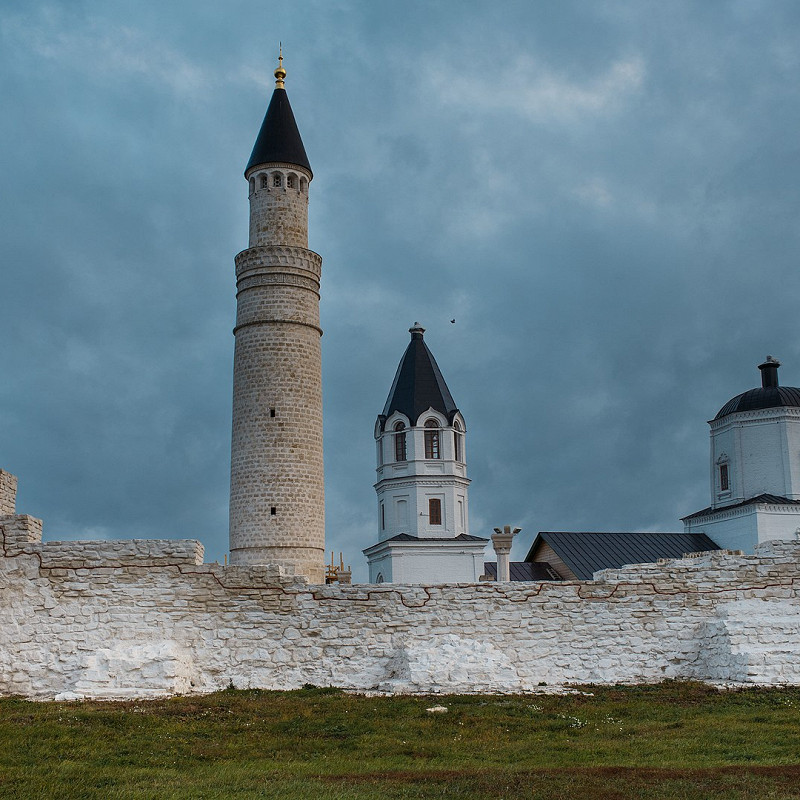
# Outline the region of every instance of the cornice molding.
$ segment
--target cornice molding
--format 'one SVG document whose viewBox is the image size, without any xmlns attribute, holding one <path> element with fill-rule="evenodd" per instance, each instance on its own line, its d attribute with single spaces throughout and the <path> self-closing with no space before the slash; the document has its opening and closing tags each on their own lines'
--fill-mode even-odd
<svg viewBox="0 0 800 800">
<path fill-rule="evenodd" d="M 423 487 L 460 486 L 467 488 L 471 482 L 471 479 L 454 475 L 444 475 L 440 477 L 434 476 L 429 476 L 425 478 L 416 478 L 413 476 L 401 476 L 394 478 L 383 478 L 373 485 L 377 492 L 390 487 L 393 489 Z"/>
<path fill-rule="evenodd" d="M 800 408 L 783 406 L 752 410 L 732 413 L 718 420 L 710 420 L 708 423 L 714 432 L 730 427 L 735 427 L 737 423 L 760 420 L 779 419 L 793 418 L 794 419 L 800 419 Z"/>
<path fill-rule="evenodd" d="M 800 505 L 777 504 L 761 503 L 754 503 L 730 509 L 719 509 L 711 511 L 705 515 L 687 520 L 692 527 L 701 521 L 717 521 L 745 516 L 762 511 L 767 511 L 779 514 L 792 514 L 800 516 Z"/>
<path fill-rule="evenodd" d="M 276 245 L 264 245 L 251 247 L 237 254 L 235 258 L 236 275 L 238 279 L 246 273 L 253 272 L 258 273 L 275 270 L 275 268 L 282 268 L 307 273 L 318 280 L 321 276 L 322 256 L 308 249 L 299 247 Z"/>
</svg>

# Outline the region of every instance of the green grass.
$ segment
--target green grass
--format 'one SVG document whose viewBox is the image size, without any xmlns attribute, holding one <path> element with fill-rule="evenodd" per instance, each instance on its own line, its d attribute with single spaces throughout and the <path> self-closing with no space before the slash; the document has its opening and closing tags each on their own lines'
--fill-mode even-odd
<svg viewBox="0 0 800 800">
<path fill-rule="evenodd" d="M 656 686 L 587 688 L 579 695 L 475 696 L 365 698 L 323 688 L 289 692 L 227 691 L 205 696 L 118 703 L 65 702 L 35 703 L 14 698 L 0 699 L 0 798 L 80 798 L 110 800 L 134 798 L 284 798 L 321 800 L 403 798 L 625 798 L 703 798 L 800 798 L 800 688 L 720 692 L 700 684 L 668 683 Z M 448 713 L 432 714 L 426 708 L 445 705 Z"/>
</svg>

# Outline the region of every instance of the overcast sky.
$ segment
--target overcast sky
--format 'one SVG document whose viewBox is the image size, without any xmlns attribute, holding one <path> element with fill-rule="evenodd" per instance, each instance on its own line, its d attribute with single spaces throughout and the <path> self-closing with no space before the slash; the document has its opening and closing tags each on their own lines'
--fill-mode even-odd
<svg viewBox="0 0 800 800">
<path fill-rule="evenodd" d="M 234 314 L 234 255 L 247 246 L 247 185 L 242 174 L 271 95 L 278 42 L 283 41 L 289 95 L 315 176 L 311 189 L 310 247 L 323 256 L 323 367 L 328 550 L 343 551 L 358 580 L 367 578 L 362 549 L 377 541 L 373 429 L 415 320 L 427 327 L 426 339 L 467 422 L 471 533 L 484 536 L 503 523 L 524 528 L 512 557 L 521 559 L 538 530 L 683 530 L 678 518 L 709 504 L 708 421 L 731 396 L 759 384 L 757 365 L 768 353 L 782 360 L 781 384 L 800 385 L 798 227 L 800 208 L 800 5 L 794 0 L 422 1 L 160 2 L 5 0 L 0 8 L 0 119 L 2 182 L 0 324 L 0 466 L 20 476 L 18 511 L 44 518 L 46 538 L 192 537 L 204 542 L 208 561 L 226 553 Z"/>
</svg>

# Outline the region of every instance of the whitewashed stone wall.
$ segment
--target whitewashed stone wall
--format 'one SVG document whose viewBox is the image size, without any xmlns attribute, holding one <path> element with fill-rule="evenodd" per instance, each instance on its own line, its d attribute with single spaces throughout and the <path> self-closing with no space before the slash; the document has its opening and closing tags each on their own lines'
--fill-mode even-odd
<svg viewBox="0 0 800 800">
<path fill-rule="evenodd" d="M 89 542 L 40 543 L 35 519 L 8 515 L 0 518 L 4 557 L 0 558 L 0 693 L 37 698 L 118 698 L 212 691 L 233 684 L 238 687 L 293 688 L 307 683 L 392 692 L 460 692 L 523 691 L 547 684 L 657 681 L 666 678 L 769 684 L 800 684 L 800 542 L 769 542 L 752 557 L 720 553 L 603 573 L 593 582 L 476 584 L 432 586 L 314 586 L 285 577 L 276 567 L 203 565 L 201 545 L 184 541 Z"/>
</svg>

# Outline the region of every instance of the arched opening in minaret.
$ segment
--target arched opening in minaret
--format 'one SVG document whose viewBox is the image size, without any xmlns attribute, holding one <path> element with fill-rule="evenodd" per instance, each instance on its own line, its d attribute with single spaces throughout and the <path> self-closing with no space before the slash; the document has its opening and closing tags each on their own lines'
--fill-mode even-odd
<svg viewBox="0 0 800 800">
<path fill-rule="evenodd" d="M 407 461 L 407 447 L 405 425 L 403 422 L 398 421 L 394 426 L 395 461 Z"/>
<path fill-rule="evenodd" d="M 261 174 L 260 179 L 261 189 L 267 189 L 269 188 L 268 177 L 266 174 Z"/>
<path fill-rule="evenodd" d="M 441 459 L 439 422 L 434 419 L 429 419 L 424 423 L 425 431 L 424 435 L 425 449 L 425 459 Z"/>
<path fill-rule="evenodd" d="M 454 435 L 454 459 L 458 462 L 463 462 L 463 435 L 461 425 L 456 419 L 453 423 Z"/>
</svg>

